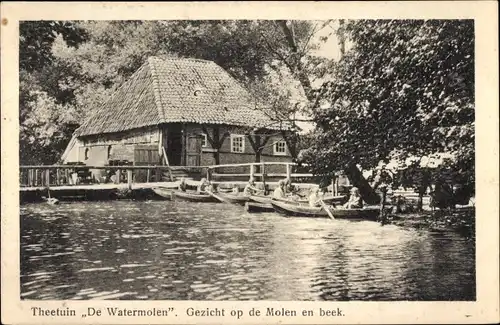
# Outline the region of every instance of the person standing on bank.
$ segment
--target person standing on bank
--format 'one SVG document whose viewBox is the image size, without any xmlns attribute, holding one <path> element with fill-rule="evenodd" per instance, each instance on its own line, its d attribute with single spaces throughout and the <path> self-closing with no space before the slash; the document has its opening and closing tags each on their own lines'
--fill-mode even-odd
<svg viewBox="0 0 500 325">
<path fill-rule="evenodd" d="M 382 164 L 375 177 L 374 176 L 374 181 L 372 186 L 374 190 L 375 189 L 382 185 L 388 185 L 392 183 L 392 178 L 387 169 L 386 168 L 386 164 Z"/>
</svg>

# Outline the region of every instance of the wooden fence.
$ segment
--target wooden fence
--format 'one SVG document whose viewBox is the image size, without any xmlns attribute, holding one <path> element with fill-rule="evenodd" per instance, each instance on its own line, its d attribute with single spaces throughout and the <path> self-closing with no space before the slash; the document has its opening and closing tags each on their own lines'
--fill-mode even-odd
<svg viewBox="0 0 500 325">
<path fill-rule="evenodd" d="M 127 183 L 131 184 L 137 181 L 139 173 L 143 174 L 144 182 L 161 182 L 165 172 L 169 170 L 198 170 L 201 174 L 201 167 L 197 166 L 177 166 L 173 167 L 163 166 L 97 166 L 75 165 L 52 165 L 48 166 L 20 166 L 20 183 L 21 187 L 41 187 L 54 186 L 75 185 L 85 183 L 89 184 L 98 183 Z M 98 180 L 94 175 L 95 171 L 104 171 Z"/>
<path fill-rule="evenodd" d="M 211 180 L 213 178 L 228 178 L 243 177 L 249 179 L 259 180 L 265 182 L 267 178 L 287 178 L 291 179 L 302 178 L 312 178 L 314 175 L 310 173 L 294 173 L 292 169 L 298 165 L 294 163 L 278 162 L 261 162 L 259 163 L 230 164 L 207 166 L 207 179 Z M 217 169 L 238 168 L 249 168 L 249 172 L 233 173 L 217 173 Z M 279 173 L 269 173 L 265 170 L 270 166 L 283 166 L 283 172 Z"/>
<path fill-rule="evenodd" d="M 171 171 L 187 172 L 196 173 L 200 175 L 206 175 L 207 179 L 212 180 L 215 178 L 221 179 L 250 178 L 264 182 L 269 178 L 278 177 L 294 179 L 314 176 L 309 173 L 294 173 L 293 170 L 295 163 L 271 162 L 262 162 L 260 163 L 230 164 L 206 166 L 105 166 L 69 165 L 31 166 L 20 166 L 20 183 L 21 187 L 52 187 L 83 184 L 108 183 L 127 183 L 130 187 L 134 183 L 139 183 L 162 182 L 164 177 L 164 173 Z M 247 168 L 249 172 L 235 173 L 221 173 L 216 171 L 223 168 L 239 168 Z M 266 170 L 271 165 L 276 165 L 283 166 L 283 173 L 267 173 Z M 100 179 L 96 179 L 95 175 L 95 171 L 100 171 Z"/>
</svg>

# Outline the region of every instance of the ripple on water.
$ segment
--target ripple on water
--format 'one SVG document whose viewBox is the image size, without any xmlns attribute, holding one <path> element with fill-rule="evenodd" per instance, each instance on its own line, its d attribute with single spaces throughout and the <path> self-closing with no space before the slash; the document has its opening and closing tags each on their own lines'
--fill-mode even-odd
<svg viewBox="0 0 500 325">
<path fill-rule="evenodd" d="M 21 298 L 26 299 L 150 299 L 243 300 L 371 300 L 407 300 L 430 299 L 474 300 L 475 266 L 474 243 L 452 234 L 436 234 L 391 226 L 384 226 L 371 222 L 353 222 L 342 220 L 318 220 L 302 218 L 283 218 L 276 214 L 246 214 L 241 207 L 219 204 L 195 204 L 187 202 L 149 202 L 116 201 L 112 202 L 80 202 L 51 207 L 34 204 L 21 207 Z"/>
</svg>

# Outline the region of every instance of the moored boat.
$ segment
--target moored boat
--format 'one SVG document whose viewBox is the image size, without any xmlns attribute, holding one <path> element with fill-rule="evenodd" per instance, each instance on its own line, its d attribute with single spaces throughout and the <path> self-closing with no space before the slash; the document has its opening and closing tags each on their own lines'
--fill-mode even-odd
<svg viewBox="0 0 500 325">
<path fill-rule="evenodd" d="M 273 207 L 270 203 L 262 203 L 252 202 L 250 201 L 245 203 L 245 210 L 250 213 L 255 212 L 275 212 L 274 208 Z"/>
<path fill-rule="evenodd" d="M 195 192 L 191 192 L 173 191 L 172 194 L 172 198 L 177 199 L 179 199 L 192 202 L 221 202 L 210 194 L 200 194 Z"/>
<path fill-rule="evenodd" d="M 281 201 L 273 200 L 271 203 L 276 212 L 289 216 L 294 216 L 316 218 L 329 218 L 328 213 L 321 207 L 311 207 L 306 205 L 296 204 L 291 204 Z M 336 218 L 340 218 L 358 220 L 369 220 L 376 221 L 379 213 L 379 208 L 344 209 L 334 209 L 330 209 L 331 214 Z"/>
<path fill-rule="evenodd" d="M 326 203 L 324 204 L 340 204 L 347 200 L 346 196 L 326 196 L 322 198 L 322 201 Z"/>
<path fill-rule="evenodd" d="M 270 204 L 272 199 L 272 197 L 271 196 L 253 195 L 251 196 L 250 197 L 250 201 L 256 202 L 257 203 L 266 204 Z"/>
<path fill-rule="evenodd" d="M 158 187 L 154 188 L 152 188 L 152 191 L 157 195 L 163 198 L 163 199 L 170 200 L 172 199 L 172 191 L 173 190 L 164 188 Z"/>
<path fill-rule="evenodd" d="M 237 195 L 225 193 L 224 194 L 220 193 L 216 195 L 218 196 L 216 197 L 223 199 L 225 202 L 235 204 L 243 205 L 250 200 L 250 197 L 242 195 Z"/>
<path fill-rule="evenodd" d="M 291 204 L 302 204 L 307 205 L 308 203 L 308 199 L 301 199 L 295 200 L 291 198 L 276 199 L 271 196 L 266 196 L 252 195 L 254 196 L 250 196 L 250 200 L 258 203 L 269 204 L 270 204 L 272 200 L 274 200 Z M 346 200 L 345 196 L 327 196 L 322 199 L 325 204 L 339 204 Z"/>
</svg>

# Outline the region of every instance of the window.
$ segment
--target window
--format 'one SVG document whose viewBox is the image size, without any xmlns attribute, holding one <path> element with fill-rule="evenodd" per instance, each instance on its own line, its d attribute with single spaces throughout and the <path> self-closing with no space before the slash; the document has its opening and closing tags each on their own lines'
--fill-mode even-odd
<svg viewBox="0 0 500 325">
<path fill-rule="evenodd" d="M 85 160 L 88 160 L 89 158 L 89 148 L 86 148 L 84 152 L 84 156 Z"/>
<path fill-rule="evenodd" d="M 274 155 L 286 155 L 286 142 L 283 140 L 279 140 L 281 141 L 276 142 L 273 147 L 274 149 Z"/>
<path fill-rule="evenodd" d="M 202 147 L 204 148 L 208 147 L 208 145 L 207 134 L 203 133 L 202 136 Z"/>
<path fill-rule="evenodd" d="M 243 153 L 245 150 L 245 136 L 243 135 L 233 135 L 232 133 L 231 138 L 231 152 L 239 153 Z"/>
</svg>

